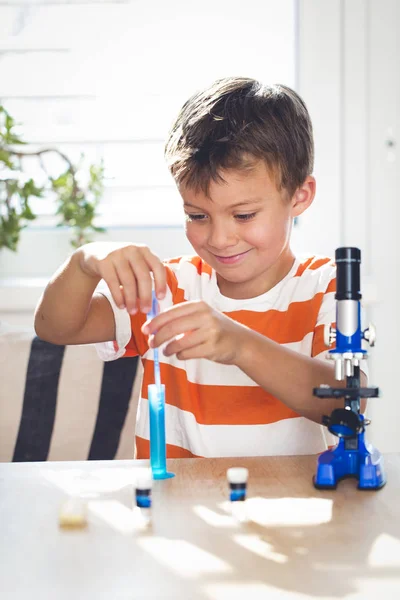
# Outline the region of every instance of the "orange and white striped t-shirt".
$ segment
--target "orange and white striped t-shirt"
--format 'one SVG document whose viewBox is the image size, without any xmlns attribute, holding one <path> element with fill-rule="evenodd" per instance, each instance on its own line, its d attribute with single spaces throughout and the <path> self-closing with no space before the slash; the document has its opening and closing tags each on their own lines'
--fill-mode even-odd
<svg viewBox="0 0 400 600">
<path fill-rule="evenodd" d="M 236 366 L 219 364 L 205 359 L 178 360 L 175 356 L 165 357 L 161 349 L 159 353 L 162 381 L 165 385 L 167 458 L 311 454 L 323 451 L 327 446 L 323 427 L 301 416 L 263 389 Z M 168 291 L 165 299 L 160 302 L 161 311 L 174 304 L 194 300 L 203 300 L 216 309 L 288 348 L 311 357 L 324 358 L 327 350 L 323 340 L 324 325 L 335 321 L 335 299 L 336 267 L 331 259 L 324 257 L 312 257 L 296 259 L 289 273 L 269 291 L 255 298 L 241 300 L 225 297 L 219 291 L 215 271 L 198 256 L 166 260 Z M 123 356 L 141 355 L 144 367 L 144 373 L 137 415 L 136 434 L 137 458 L 149 458 L 149 416 L 147 394 L 148 385 L 154 383 L 152 351 L 140 329 L 146 318 L 141 312 L 131 317 L 126 310 L 118 309 L 110 295 L 107 296 L 114 310 L 117 341 L 97 344 L 98 353 L 103 360 L 113 360 Z M 266 369 L 274 366 L 266 364 Z"/>
</svg>

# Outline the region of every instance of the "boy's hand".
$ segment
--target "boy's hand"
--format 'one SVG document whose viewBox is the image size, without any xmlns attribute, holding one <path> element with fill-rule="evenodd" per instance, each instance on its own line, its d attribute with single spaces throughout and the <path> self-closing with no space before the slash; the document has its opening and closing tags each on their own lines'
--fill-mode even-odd
<svg viewBox="0 0 400 600">
<path fill-rule="evenodd" d="M 157 347 L 169 341 L 164 350 L 166 356 L 176 354 L 177 358 L 183 360 L 195 358 L 205 358 L 222 364 L 235 364 L 238 351 L 240 344 L 239 337 L 246 328 L 222 313 L 212 308 L 203 301 L 191 301 L 176 305 L 166 310 L 144 324 L 142 328 L 143 333 L 150 336 L 149 343 L 150 347 Z"/>
<path fill-rule="evenodd" d="M 151 252 L 147 246 L 139 244 L 128 243 L 97 242 L 83 245 L 76 252 L 81 270 L 89 276 L 101 278 L 107 283 L 115 303 L 121 308 L 126 308 L 131 314 L 135 314 L 139 307 L 142 312 L 146 313 L 150 311 L 152 303 L 152 284 L 151 273 L 153 274 L 155 289 L 158 298 L 162 299 L 166 293 L 166 272 L 164 266 L 158 257 Z"/>
</svg>

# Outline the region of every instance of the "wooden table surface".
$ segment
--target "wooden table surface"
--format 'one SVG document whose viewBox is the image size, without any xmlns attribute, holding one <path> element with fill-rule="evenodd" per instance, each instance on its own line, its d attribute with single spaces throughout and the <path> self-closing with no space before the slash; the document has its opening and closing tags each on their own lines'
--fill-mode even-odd
<svg viewBox="0 0 400 600">
<path fill-rule="evenodd" d="M 135 471 L 149 463 L 143 461 L 26 463 L 0 464 L 0 597 L 5 600 L 121 600 L 146 599 L 203 600 L 316 599 L 391 600 L 400 599 L 400 455 L 385 455 L 388 484 L 378 492 L 358 491 L 355 480 L 343 480 L 336 491 L 316 491 L 311 482 L 316 462 L 315 456 L 235 459 L 185 459 L 168 461 L 169 469 L 176 473 L 175 479 L 154 482 L 152 527 L 139 531 L 132 512 L 133 486 Z M 249 470 L 248 498 L 246 505 L 248 522 L 241 522 L 232 516 L 229 510 L 226 469 L 231 466 L 246 466 Z M 63 530 L 58 527 L 58 514 L 63 501 L 72 493 L 81 493 L 88 502 L 88 527 L 83 530 Z"/>
</svg>

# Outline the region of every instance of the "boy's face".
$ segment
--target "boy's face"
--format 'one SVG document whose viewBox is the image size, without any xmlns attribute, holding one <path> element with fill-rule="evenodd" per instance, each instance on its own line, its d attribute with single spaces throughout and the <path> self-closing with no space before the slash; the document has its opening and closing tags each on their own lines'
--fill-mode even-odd
<svg viewBox="0 0 400 600">
<path fill-rule="evenodd" d="M 251 170 L 227 170 L 220 173 L 226 182 L 218 183 L 211 181 L 208 197 L 203 193 L 180 186 L 180 192 L 183 199 L 186 218 L 186 235 L 198 255 L 216 271 L 219 288 L 223 295 L 237 299 L 255 297 L 269 290 L 285 276 L 292 266 L 294 257 L 290 249 L 289 243 L 293 217 L 301 213 L 312 201 L 314 194 L 314 181 L 312 177 L 307 178 L 309 185 L 302 194 L 301 187 L 290 200 L 286 192 L 278 190 L 274 181 L 263 162 L 259 161 Z"/>
</svg>

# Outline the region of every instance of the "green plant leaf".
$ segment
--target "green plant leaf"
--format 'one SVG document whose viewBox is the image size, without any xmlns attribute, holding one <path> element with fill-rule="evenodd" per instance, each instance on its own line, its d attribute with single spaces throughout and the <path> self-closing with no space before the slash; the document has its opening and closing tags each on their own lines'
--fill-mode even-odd
<svg viewBox="0 0 400 600">
<path fill-rule="evenodd" d="M 6 165 L 9 169 L 15 169 L 14 164 L 12 161 L 12 155 L 9 151 L 5 149 L 0 147 L 0 161 Z"/>
<path fill-rule="evenodd" d="M 57 226 L 66 226 L 72 230 L 71 244 L 75 247 L 91 240 L 92 233 L 105 232 L 105 229 L 95 226 L 94 221 L 97 215 L 96 211 L 104 190 L 104 165 L 102 160 L 99 164 L 91 164 L 88 168 L 89 181 L 86 187 L 82 188 L 78 183 L 76 176 L 77 171 L 83 168 L 85 156 L 81 154 L 78 164 L 74 165 L 67 156 L 52 148 L 27 153 L 31 157 L 36 157 L 39 162 L 39 157 L 47 152 L 57 152 L 66 164 L 65 170 L 56 177 L 52 177 L 45 172 L 47 181 L 43 186 L 37 185 L 32 177 L 23 183 L 19 183 L 24 180 L 24 151 L 20 149 L 16 150 L 11 146 L 27 144 L 14 130 L 17 122 L 0 103 L 0 166 L 11 171 L 16 175 L 0 181 L 0 248 L 6 247 L 14 251 L 17 249 L 21 230 L 36 217 L 30 205 L 31 197 L 42 198 L 48 190 L 55 195 L 56 214 L 61 218 Z"/>
</svg>

